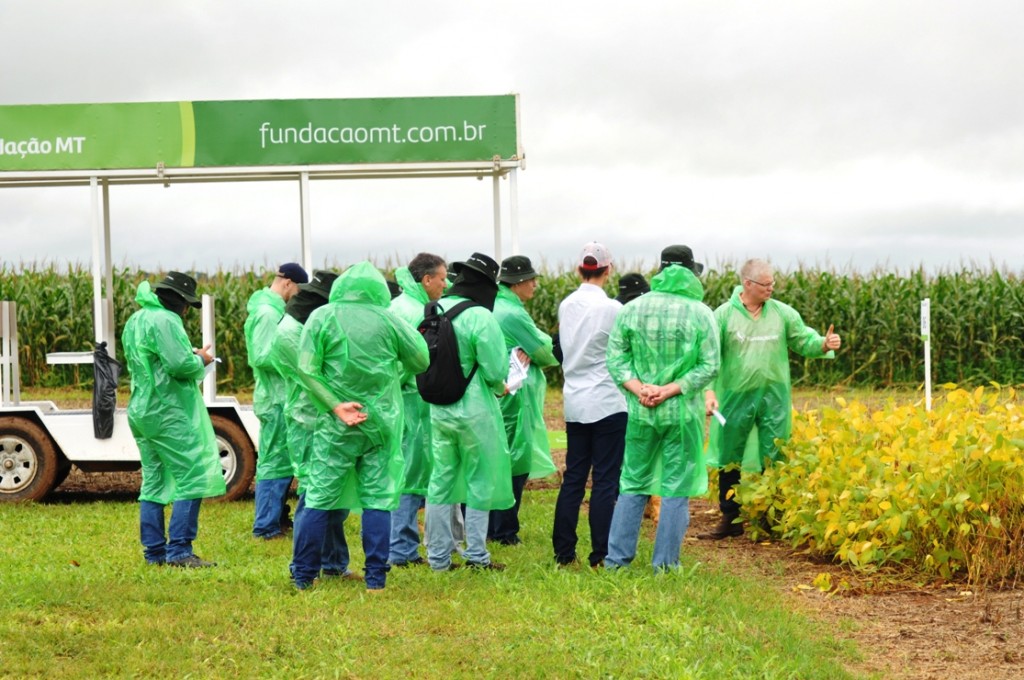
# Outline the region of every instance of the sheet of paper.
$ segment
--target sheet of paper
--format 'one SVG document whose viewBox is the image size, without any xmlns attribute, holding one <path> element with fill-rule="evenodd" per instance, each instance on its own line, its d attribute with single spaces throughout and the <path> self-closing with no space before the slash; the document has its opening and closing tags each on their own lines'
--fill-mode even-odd
<svg viewBox="0 0 1024 680">
<path fill-rule="evenodd" d="M 522 385 L 527 376 L 528 368 L 528 364 L 524 364 L 519 358 L 518 353 L 521 348 L 517 346 L 510 351 L 509 362 L 509 370 L 506 382 L 510 394 L 515 394 Z"/>
</svg>

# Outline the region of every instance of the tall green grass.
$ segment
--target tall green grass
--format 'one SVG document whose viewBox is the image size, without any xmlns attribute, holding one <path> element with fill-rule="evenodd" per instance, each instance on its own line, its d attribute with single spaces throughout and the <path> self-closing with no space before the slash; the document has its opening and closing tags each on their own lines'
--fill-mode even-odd
<svg viewBox="0 0 1024 680">
<path fill-rule="evenodd" d="M 550 526 L 555 496 L 554 491 L 527 491 L 522 512 L 524 545 L 494 548 L 494 558 L 510 565 L 500 574 L 461 570 L 437 575 L 425 568 L 392 569 L 384 594 L 370 597 L 359 582 L 327 580 L 310 592 L 296 593 L 288 582 L 289 541 L 256 542 L 250 537 L 253 503 L 207 504 L 202 508 L 197 552 L 220 566 L 195 572 L 144 566 L 138 542 L 137 505 L 132 502 L 81 502 L 0 506 L 0 525 L 18 529 L 6 533 L 1 574 L 4 596 L 0 601 L 0 677 L 184 677 L 567 678 L 576 677 L 741 678 L 849 678 L 843 665 L 857 661 L 856 649 L 816 622 L 794 612 L 780 594 L 757 579 L 697 562 L 685 550 L 682 572 L 655 577 L 650 571 L 650 531 L 644 532 L 637 564 L 622 573 L 554 569 L 550 553 Z M 361 563 L 356 516 L 345 523 L 356 566 Z M 580 522 L 582 541 L 589 541 L 585 521 Z"/>
<path fill-rule="evenodd" d="M 844 385 L 854 387 L 918 386 L 923 380 L 922 344 L 919 338 L 919 308 L 921 299 L 931 297 L 932 371 L 934 382 L 1020 384 L 1024 379 L 1024 285 L 1018 273 L 972 267 L 927 274 L 921 268 L 903 274 L 878 269 L 867 273 L 805 268 L 777 272 L 776 298 L 797 308 L 807 323 L 821 331 L 833 323 L 845 342 L 834 361 L 791 359 L 794 382 L 808 386 Z M 57 386 L 90 384 L 91 372 L 87 367 L 46 365 L 46 352 L 91 350 L 92 332 L 92 285 L 89 270 L 81 264 L 60 269 L 45 264 L 0 265 L 0 299 L 18 302 L 23 381 L 26 386 Z M 232 391 L 252 386 L 252 374 L 246 363 L 243 332 L 246 300 L 253 291 L 269 283 L 271 272 L 238 270 L 197 274 L 201 291 L 216 296 L 218 354 L 225 360 L 219 372 L 220 387 Z M 557 304 L 579 285 L 575 273 L 547 271 L 528 309 L 540 327 L 551 332 L 557 329 Z M 160 275 L 122 266 L 114 274 L 114 303 L 118 333 L 134 309 L 134 288 L 143 277 L 156 281 Z M 704 275 L 705 302 L 714 308 L 727 300 L 740 279 L 734 266 L 729 265 Z M 192 313 L 186 323 L 191 338 L 200 341 L 200 315 Z M 558 370 L 549 372 L 553 383 L 560 381 Z M 607 290 L 614 295 L 617 273 Z"/>
</svg>

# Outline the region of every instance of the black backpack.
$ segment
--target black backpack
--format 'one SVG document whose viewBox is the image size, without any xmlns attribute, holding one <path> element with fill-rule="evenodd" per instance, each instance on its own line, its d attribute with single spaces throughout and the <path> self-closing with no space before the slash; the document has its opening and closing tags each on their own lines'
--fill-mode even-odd
<svg viewBox="0 0 1024 680">
<path fill-rule="evenodd" d="M 453 327 L 452 320 L 467 308 L 478 305 L 473 300 L 467 300 L 457 304 L 445 313 L 437 302 L 429 302 L 425 307 L 425 317 L 417 329 L 423 336 L 429 351 L 429 366 L 426 371 L 416 376 L 418 391 L 423 400 L 431 404 L 444 405 L 452 404 L 460 400 L 464 394 L 477 369 L 475 363 L 468 377 L 463 376 L 459 353 L 458 344 Z"/>
</svg>

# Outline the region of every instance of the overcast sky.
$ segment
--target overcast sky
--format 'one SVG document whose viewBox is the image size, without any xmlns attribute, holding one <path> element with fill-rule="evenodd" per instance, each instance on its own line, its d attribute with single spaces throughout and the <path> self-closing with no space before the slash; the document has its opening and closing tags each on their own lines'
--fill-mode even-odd
<svg viewBox="0 0 1024 680">
<path fill-rule="evenodd" d="M 652 263 L 663 245 L 685 242 L 711 267 L 759 255 L 785 268 L 801 263 L 859 269 L 996 265 L 1020 272 L 1024 240 L 1024 6 L 1020 1 L 852 1 L 748 2 L 676 0 L 640 3 L 550 2 L 353 2 L 103 1 L 0 2 L 4 60 L 0 70 L 0 104 L 520 94 L 520 136 L 528 163 L 518 180 L 521 251 L 556 268 L 569 267 L 586 240 L 604 241 L 624 269 Z M 199 269 L 272 265 L 300 258 L 298 186 L 292 182 L 116 187 L 111 190 L 113 260 L 146 268 Z M 402 263 L 422 249 L 460 260 L 475 250 L 494 254 L 490 182 L 470 179 L 317 182 L 312 185 L 313 262 L 345 265 L 368 257 L 381 264 Z M 0 190 L 0 262 L 90 260 L 90 197 L 88 188 Z"/>
</svg>

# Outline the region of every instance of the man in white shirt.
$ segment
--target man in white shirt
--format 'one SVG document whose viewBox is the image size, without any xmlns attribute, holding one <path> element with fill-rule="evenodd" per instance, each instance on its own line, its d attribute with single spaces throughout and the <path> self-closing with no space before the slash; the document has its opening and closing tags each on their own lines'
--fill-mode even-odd
<svg viewBox="0 0 1024 680">
<path fill-rule="evenodd" d="M 616 500 L 623 457 L 627 417 L 625 398 L 610 376 L 606 364 L 606 349 L 611 328 L 622 305 L 607 295 L 603 288 L 612 273 L 611 253 L 601 243 L 591 242 L 584 246 L 580 256 L 578 270 L 583 284 L 560 304 L 558 312 L 564 381 L 563 393 L 567 440 L 566 468 L 556 504 L 552 539 L 556 563 L 565 566 L 576 561 L 577 527 L 580 509 L 589 475 L 593 476 L 589 512 L 591 535 L 590 565 L 595 568 L 601 565 L 607 553 L 610 524 Z"/>
</svg>

